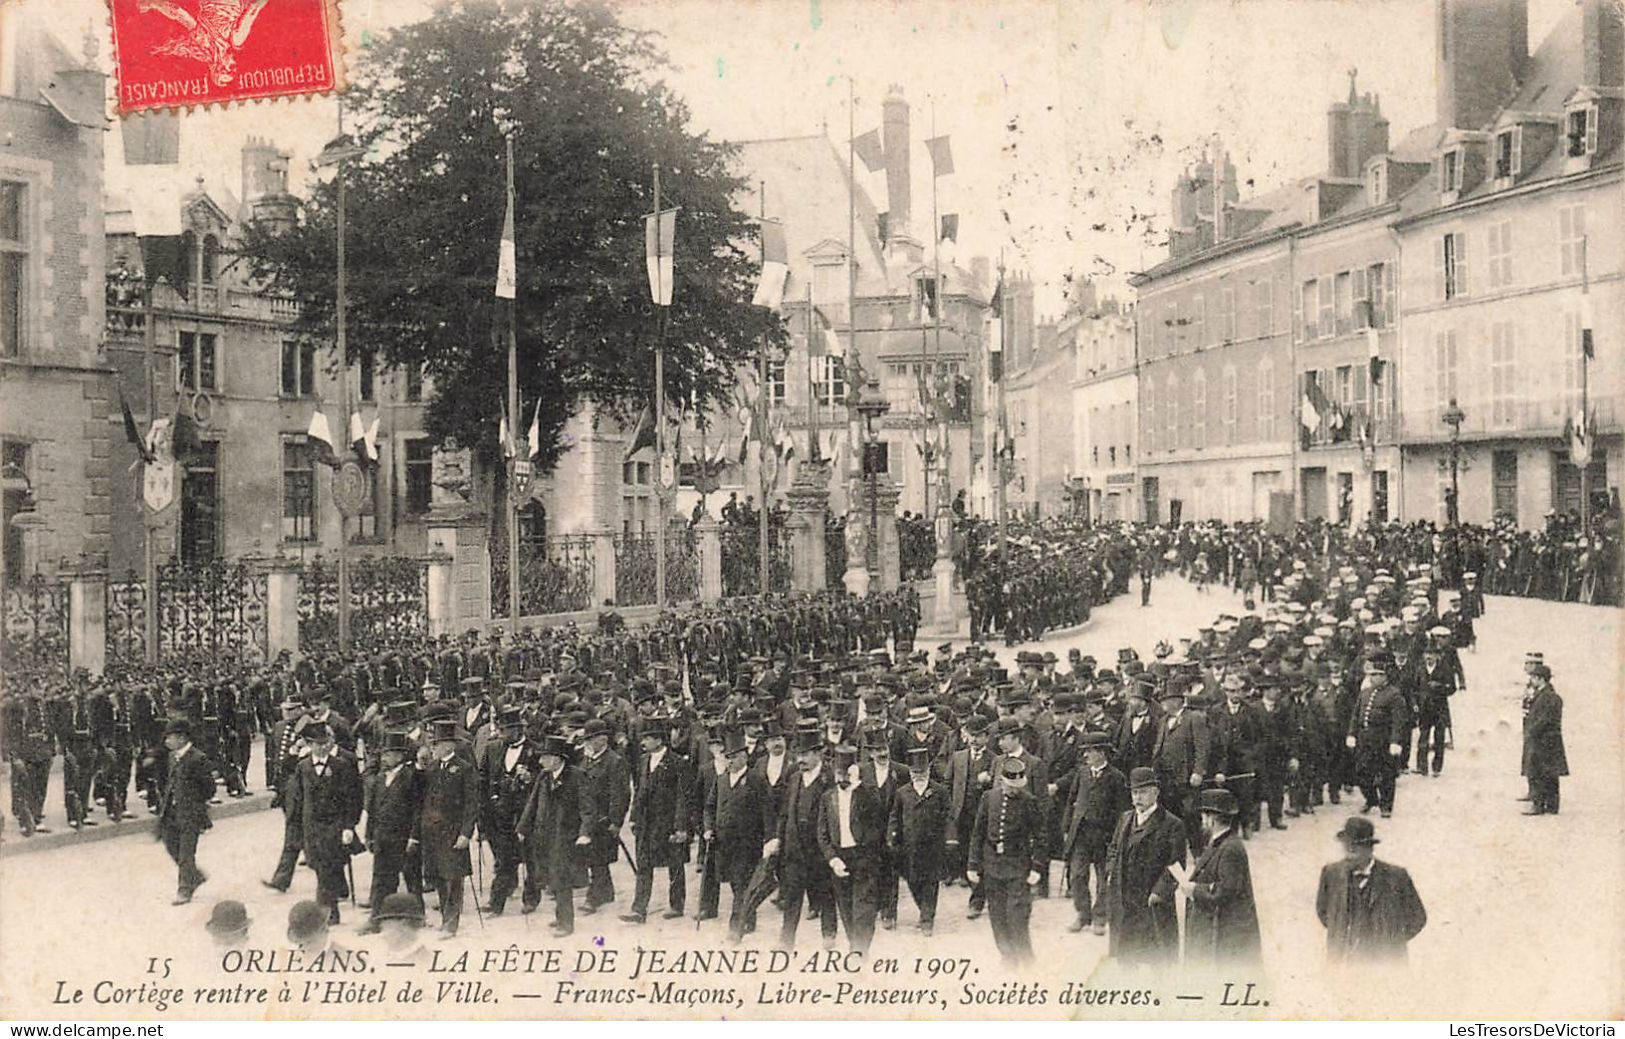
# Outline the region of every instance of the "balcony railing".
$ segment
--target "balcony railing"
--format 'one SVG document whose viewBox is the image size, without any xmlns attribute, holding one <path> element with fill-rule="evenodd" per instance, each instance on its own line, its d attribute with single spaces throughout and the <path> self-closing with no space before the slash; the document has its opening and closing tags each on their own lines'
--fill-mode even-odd
<svg viewBox="0 0 1625 1039">
<path fill-rule="evenodd" d="M 1466 417 L 1459 428 L 1463 437 L 1515 434 L 1561 435 L 1566 422 L 1578 412 L 1579 394 L 1562 394 L 1527 400 L 1504 400 L 1498 403 L 1488 399 L 1458 401 Z M 1403 436 L 1408 441 L 1449 439 L 1452 431 L 1440 420 L 1443 406 L 1424 408 L 1408 408 L 1403 417 Z M 1604 433 L 1618 432 L 1620 428 L 1620 395 L 1590 393 L 1589 402 L 1595 430 Z"/>
</svg>

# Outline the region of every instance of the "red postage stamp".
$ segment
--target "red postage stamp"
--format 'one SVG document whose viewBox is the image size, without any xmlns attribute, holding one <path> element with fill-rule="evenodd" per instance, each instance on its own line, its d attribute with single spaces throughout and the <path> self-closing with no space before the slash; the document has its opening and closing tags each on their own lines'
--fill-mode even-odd
<svg viewBox="0 0 1625 1039">
<path fill-rule="evenodd" d="M 120 113 L 263 98 L 327 93 L 340 86 L 342 39 L 336 0 L 109 0 L 117 72 L 117 103 Z"/>
</svg>

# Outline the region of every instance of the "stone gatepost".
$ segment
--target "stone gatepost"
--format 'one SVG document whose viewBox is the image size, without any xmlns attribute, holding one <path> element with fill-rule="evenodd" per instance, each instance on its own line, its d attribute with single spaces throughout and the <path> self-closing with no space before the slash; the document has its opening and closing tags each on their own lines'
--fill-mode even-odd
<svg viewBox="0 0 1625 1039">
<path fill-rule="evenodd" d="M 483 509 L 467 506 L 433 510 L 426 521 L 430 551 L 451 558 L 450 607 L 447 612 L 446 633 L 453 634 L 486 626 L 491 619 L 491 585 L 488 526 L 489 520 Z"/>
<path fill-rule="evenodd" d="M 256 561 L 265 568 L 266 582 L 266 620 L 267 626 L 266 649 L 267 659 L 274 659 L 285 649 L 295 661 L 300 655 L 298 607 L 301 566 L 298 560 L 280 557 Z"/>
<path fill-rule="evenodd" d="M 697 524 L 700 580 L 699 597 L 701 602 L 715 602 L 721 600 L 723 593 L 720 529 L 720 523 L 708 514 Z"/>
<path fill-rule="evenodd" d="M 613 531 L 605 529 L 590 533 L 593 548 L 594 568 L 594 601 L 592 605 L 594 610 L 602 608 L 605 603 L 617 603 L 617 584 L 618 578 L 615 536 Z"/>
<path fill-rule="evenodd" d="M 432 637 L 439 637 L 452 632 L 454 568 L 454 557 L 448 553 L 436 553 L 429 557 L 427 563 L 427 603 L 428 634 Z"/>
<path fill-rule="evenodd" d="M 896 507 L 900 498 L 901 488 L 887 476 L 882 475 L 878 478 L 875 490 L 875 514 L 879 549 L 878 558 L 879 591 L 891 591 L 897 589 L 900 583 L 901 563 L 900 539 L 896 515 Z"/>
<path fill-rule="evenodd" d="M 792 543 L 792 588 L 797 591 L 820 591 L 826 586 L 826 571 L 825 523 L 828 511 L 828 471 L 822 466 L 808 463 L 801 466 L 796 479 L 786 494 Z"/>
</svg>

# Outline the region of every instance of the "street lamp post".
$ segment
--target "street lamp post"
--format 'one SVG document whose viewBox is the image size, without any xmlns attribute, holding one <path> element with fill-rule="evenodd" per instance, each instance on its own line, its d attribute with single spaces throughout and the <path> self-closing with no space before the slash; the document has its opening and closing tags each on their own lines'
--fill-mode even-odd
<svg viewBox="0 0 1625 1039">
<path fill-rule="evenodd" d="M 1453 396 L 1441 417 L 1441 421 L 1451 429 L 1448 460 L 1450 476 L 1450 496 L 1447 505 L 1447 520 L 1451 527 L 1454 562 L 1453 579 L 1458 579 L 1462 568 L 1459 521 L 1459 473 L 1461 466 L 1460 427 L 1467 417 Z"/>
<path fill-rule="evenodd" d="M 881 393 L 878 380 L 871 379 L 865 385 L 856 407 L 864 423 L 865 445 L 863 470 L 868 484 L 869 510 L 869 524 L 866 563 L 871 582 L 878 580 L 880 569 L 878 514 L 878 476 L 874 448 L 877 444 L 874 421 L 889 411 L 890 405 Z"/>
</svg>

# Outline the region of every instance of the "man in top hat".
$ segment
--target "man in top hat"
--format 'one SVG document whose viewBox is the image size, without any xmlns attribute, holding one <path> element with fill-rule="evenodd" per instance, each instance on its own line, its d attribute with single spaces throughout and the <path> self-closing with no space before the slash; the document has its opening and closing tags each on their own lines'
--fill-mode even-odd
<svg viewBox="0 0 1625 1039">
<path fill-rule="evenodd" d="M 581 776 L 580 806 L 582 817 L 582 856 L 589 873 L 589 882 L 582 913 L 590 914 L 615 900 L 614 886 L 609 866 L 619 858 L 619 835 L 630 806 L 631 786 L 630 771 L 623 757 L 609 746 L 612 728 L 602 719 L 595 718 L 586 722 L 578 769 Z"/>
<path fill-rule="evenodd" d="M 892 761 L 888 730 L 883 723 L 868 729 L 864 734 L 863 753 L 868 759 L 861 764 L 861 782 L 876 793 L 880 805 L 882 822 L 889 820 L 897 791 L 906 781 L 906 774 Z M 899 878 L 896 866 L 888 849 L 883 846 L 880 852 L 875 881 L 881 925 L 887 930 L 894 929 L 896 922 Z"/>
<path fill-rule="evenodd" d="M 1111 738 L 1103 732 L 1086 732 L 1081 736 L 1082 765 L 1074 774 L 1069 798 L 1062 819 L 1063 861 L 1067 862 L 1076 919 L 1068 929 L 1075 933 L 1091 926 L 1096 934 L 1105 934 L 1107 854 L 1114 828 L 1131 803 L 1126 780 L 1123 774 L 1109 763 Z"/>
<path fill-rule="evenodd" d="M 1372 823 L 1361 816 L 1348 817 L 1337 836 L 1343 847 L 1345 857 L 1322 868 L 1316 900 L 1316 912 L 1327 933 L 1328 958 L 1334 962 L 1349 960 L 1405 960 L 1408 943 L 1427 925 L 1426 911 L 1407 870 L 1374 858 L 1374 845 L 1378 843 Z"/>
<path fill-rule="evenodd" d="M 928 748 L 920 747 L 912 750 L 908 763 L 909 777 L 897 787 L 888 819 L 886 846 L 892 862 L 905 881 L 919 913 L 919 930 L 929 937 L 933 932 L 939 890 L 943 872 L 949 817 L 948 790 L 932 777 L 932 757 Z"/>
<path fill-rule="evenodd" d="M 178 869 L 177 893 L 172 905 L 189 903 L 194 892 L 207 878 L 197 865 L 196 854 L 200 834 L 211 826 L 208 806 L 216 791 L 213 764 L 192 742 L 193 729 L 189 721 L 179 718 L 170 721 L 165 728 L 164 744 L 168 752 L 168 774 L 158 813 L 158 834 Z"/>
<path fill-rule="evenodd" d="M 745 736 L 737 730 L 729 730 L 724 734 L 723 753 L 726 769 L 712 788 L 711 798 L 704 808 L 703 825 L 705 836 L 715 850 L 713 865 L 719 883 L 727 883 L 733 898 L 729 921 L 729 939 L 736 942 L 756 927 L 755 911 L 747 903 L 747 890 L 771 833 L 770 827 L 775 817 L 772 792 L 760 773 L 751 769 Z"/>
<path fill-rule="evenodd" d="M 1185 959 L 1186 964 L 1256 964 L 1261 958 L 1261 940 L 1246 848 L 1235 827 L 1240 809 L 1237 798 L 1227 789 L 1202 790 L 1197 803 L 1205 838 L 1205 847 L 1196 860 L 1186 881 L 1179 885 L 1179 893 L 1186 898 L 1186 926 Z"/>
<path fill-rule="evenodd" d="M 538 750 L 539 773 L 517 827 L 529 869 L 554 896 L 555 919 L 550 928 L 556 938 L 573 934 L 575 916 L 574 889 L 586 885 L 586 871 L 578 849 L 584 837 L 590 843 L 580 801 L 580 771 L 568 763 L 574 750 L 564 736 L 551 734 L 544 737 Z M 533 911 L 537 903 L 526 902 L 524 912 Z"/>
<path fill-rule="evenodd" d="M 722 715 L 705 716 L 704 740 L 699 749 L 700 761 L 696 769 L 697 777 L 691 792 L 695 809 L 690 810 L 702 836 L 698 866 L 701 876 L 697 921 L 714 920 L 719 914 L 721 891 L 721 873 L 717 867 L 715 841 L 704 839 L 703 814 L 705 807 L 714 801 L 716 787 L 728 770 L 725 748 L 727 728 Z"/>
<path fill-rule="evenodd" d="M 878 791 L 863 782 L 858 749 L 844 744 L 835 748 L 830 759 L 834 785 L 824 793 L 816 832 L 819 848 L 829 869 L 838 914 L 852 951 L 865 952 L 872 940 L 879 903 L 877 889 L 884 849 L 886 818 Z"/>
<path fill-rule="evenodd" d="M 335 747 L 331 730 L 323 723 L 312 723 L 304 728 L 304 738 L 311 751 L 298 765 L 291 793 L 301 821 L 301 844 L 307 862 L 317 876 L 317 901 L 326 908 L 332 923 L 339 922 L 339 901 L 350 895 L 346 875 L 364 797 L 359 770 L 353 757 Z"/>
<path fill-rule="evenodd" d="M 422 763 L 424 792 L 417 833 L 426 884 L 432 882 L 438 891 L 444 939 L 455 935 L 460 924 L 465 880 L 473 874 L 469 848 L 480 810 L 477 770 L 458 753 L 459 742 L 456 719 L 442 718 L 432 721 L 426 762 Z"/>
<path fill-rule="evenodd" d="M 1388 682 L 1388 672 L 1393 666 L 1392 654 L 1379 650 L 1368 655 L 1365 666 L 1365 680 L 1351 713 L 1345 745 L 1353 751 L 1356 777 L 1365 800 L 1363 812 L 1378 808 L 1384 818 L 1392 814 L 1399 760 L 1410 731 L 1410 708 L 1400 690 Z"/>
<path fill-rule="evenodd" d="M 1154 761 L 1154 752 L 1160 733 L 1160 713 L 1156 707 L 1156 680 L 1147 674 L 1137 677 L 1126 685 L 1126 705 L 1115 730 L 1112 750 L 1114 767 L 1124 774 L 1136 767 L 1151 767 Z"/>
<path fill-rule="evenodd" d="M 1523 719 L 1523 740 L 1522 773 L 1528 780 L 1532 802 L 1524 815 L 1558 814 L 1560 806 L 1560 778 L 1569 774 L 1562 728 L 1563 701 L 1552 685 L 1552 673 L 1548 665 L 1541 663 L 1531 668 L 1530 681 L 1533 692 Z"/>
<path fill-rule="evenodd" d="M 423 797 L 423 775 L 412 763 L 417 748 L 407 733 L 397 730 L 387 730 L 380 747 L 380 770 L 368 778 L 365 799 L 364 833 L 367 848 L 372 856 L 372 877 L 368 903 L 372 914 L 362 933 L 378 932 L 383 903 L 404 882 L 407 894 L 422 906 L 423 872 L 416 834 Z"/>
<path fill-rule="evenodd" d="M 1047 829 L 1043 809 L 1028 789 L 1028 766 L 1020 756 L 1007 754 L 998 761 L 998 782 L 981 797 L 971 835 L 966 874 L 973 884 L 982 884 L 995 941 L 1006 963 L 1021 964 L 1031 961 L 1030 921 L 1032 890 L 1041 881 L 1043 869 L 1048 865 Z"/>
<path fill-rule="evenodd" d="M 656 868 L 666 867 L 668 877 L 668 907 L 663 917 L 669 920 L 683 917 L 686 899 L 686 869 L 691 811 L 690 799 L 694 781 L 689 760 L 668 745 L 669 715 L 651 715 L 639 732 L 640 749 L 630 813 L 636 859 L 633 903 L 629 912 L 620 918 L 627 923 L 645 923 Z M 759 856 L 761 840 L 756 847 Z"/>
<path fill-rule="evenodd" d="M 820 847 L 818 827 L 824 795 L 835 786 L 824 764 L 822 729 L 815 724 L 796 730 L 799 773 L 791 782 L 782 803 L 777 834 L 768 840 L 763 850 L 764 857 L 780 856 L 780 894 L 784 909 L 779 942 L 781 948 L 793 948 L 805 897 L 819 917 L 824 943 L 832 944 L 837 931 L 831 868 Z"/>
<path fill-rule="evenodd" d="M 1175 904 L 1175 879 L 1167 867 L 1186 862 L 1187 828 L 1159 804 L 1159 778 L 1151 768 L 1135 768 L 1128 777 L 1132 807 L 1119 818 L 1108 851 L 1108 902 L 1110 917 L 1109 955 L 1128 963 L 1154 963 L 1173 960 L 1178 955 L 1179 939 Z"/>
<path fill-rule="evenodd" d="M 479 836 L 491 846 L 493 861 L 493 876 L 490 884 L 488 912 L 494 916 L 503 914 L 507 900 L 519 885 L 519 874 L 522 857 L 517 826 L 538 767 L 534 748 L 526 737 L 522 707 L 510 703 L 497 712 L 497 734 L 487 741 L 478 768 L 481 803 Z M 526 885 L 533 896 L 539 894 L 534 877 L 527 870 Z"/>
<path fill-rule="evenodd" d="M 1196 796 L 1204 780 L 1211 774 L 1210 761 L 1214 752 L 1211 729 L 1201 707 L 1203 700 L 1200 684 L 1191 684 L 1186 678 L 1170 677 L 1167 687 L 1160 693 L 1163 715 L 1159 721 L 1152 754 L 1153 768 L 1158 780 L 1164 809 L 1186 821 L 1190 842 L 1200 844 L 1200 830 L 1194 807 Z"/>
</svg>

